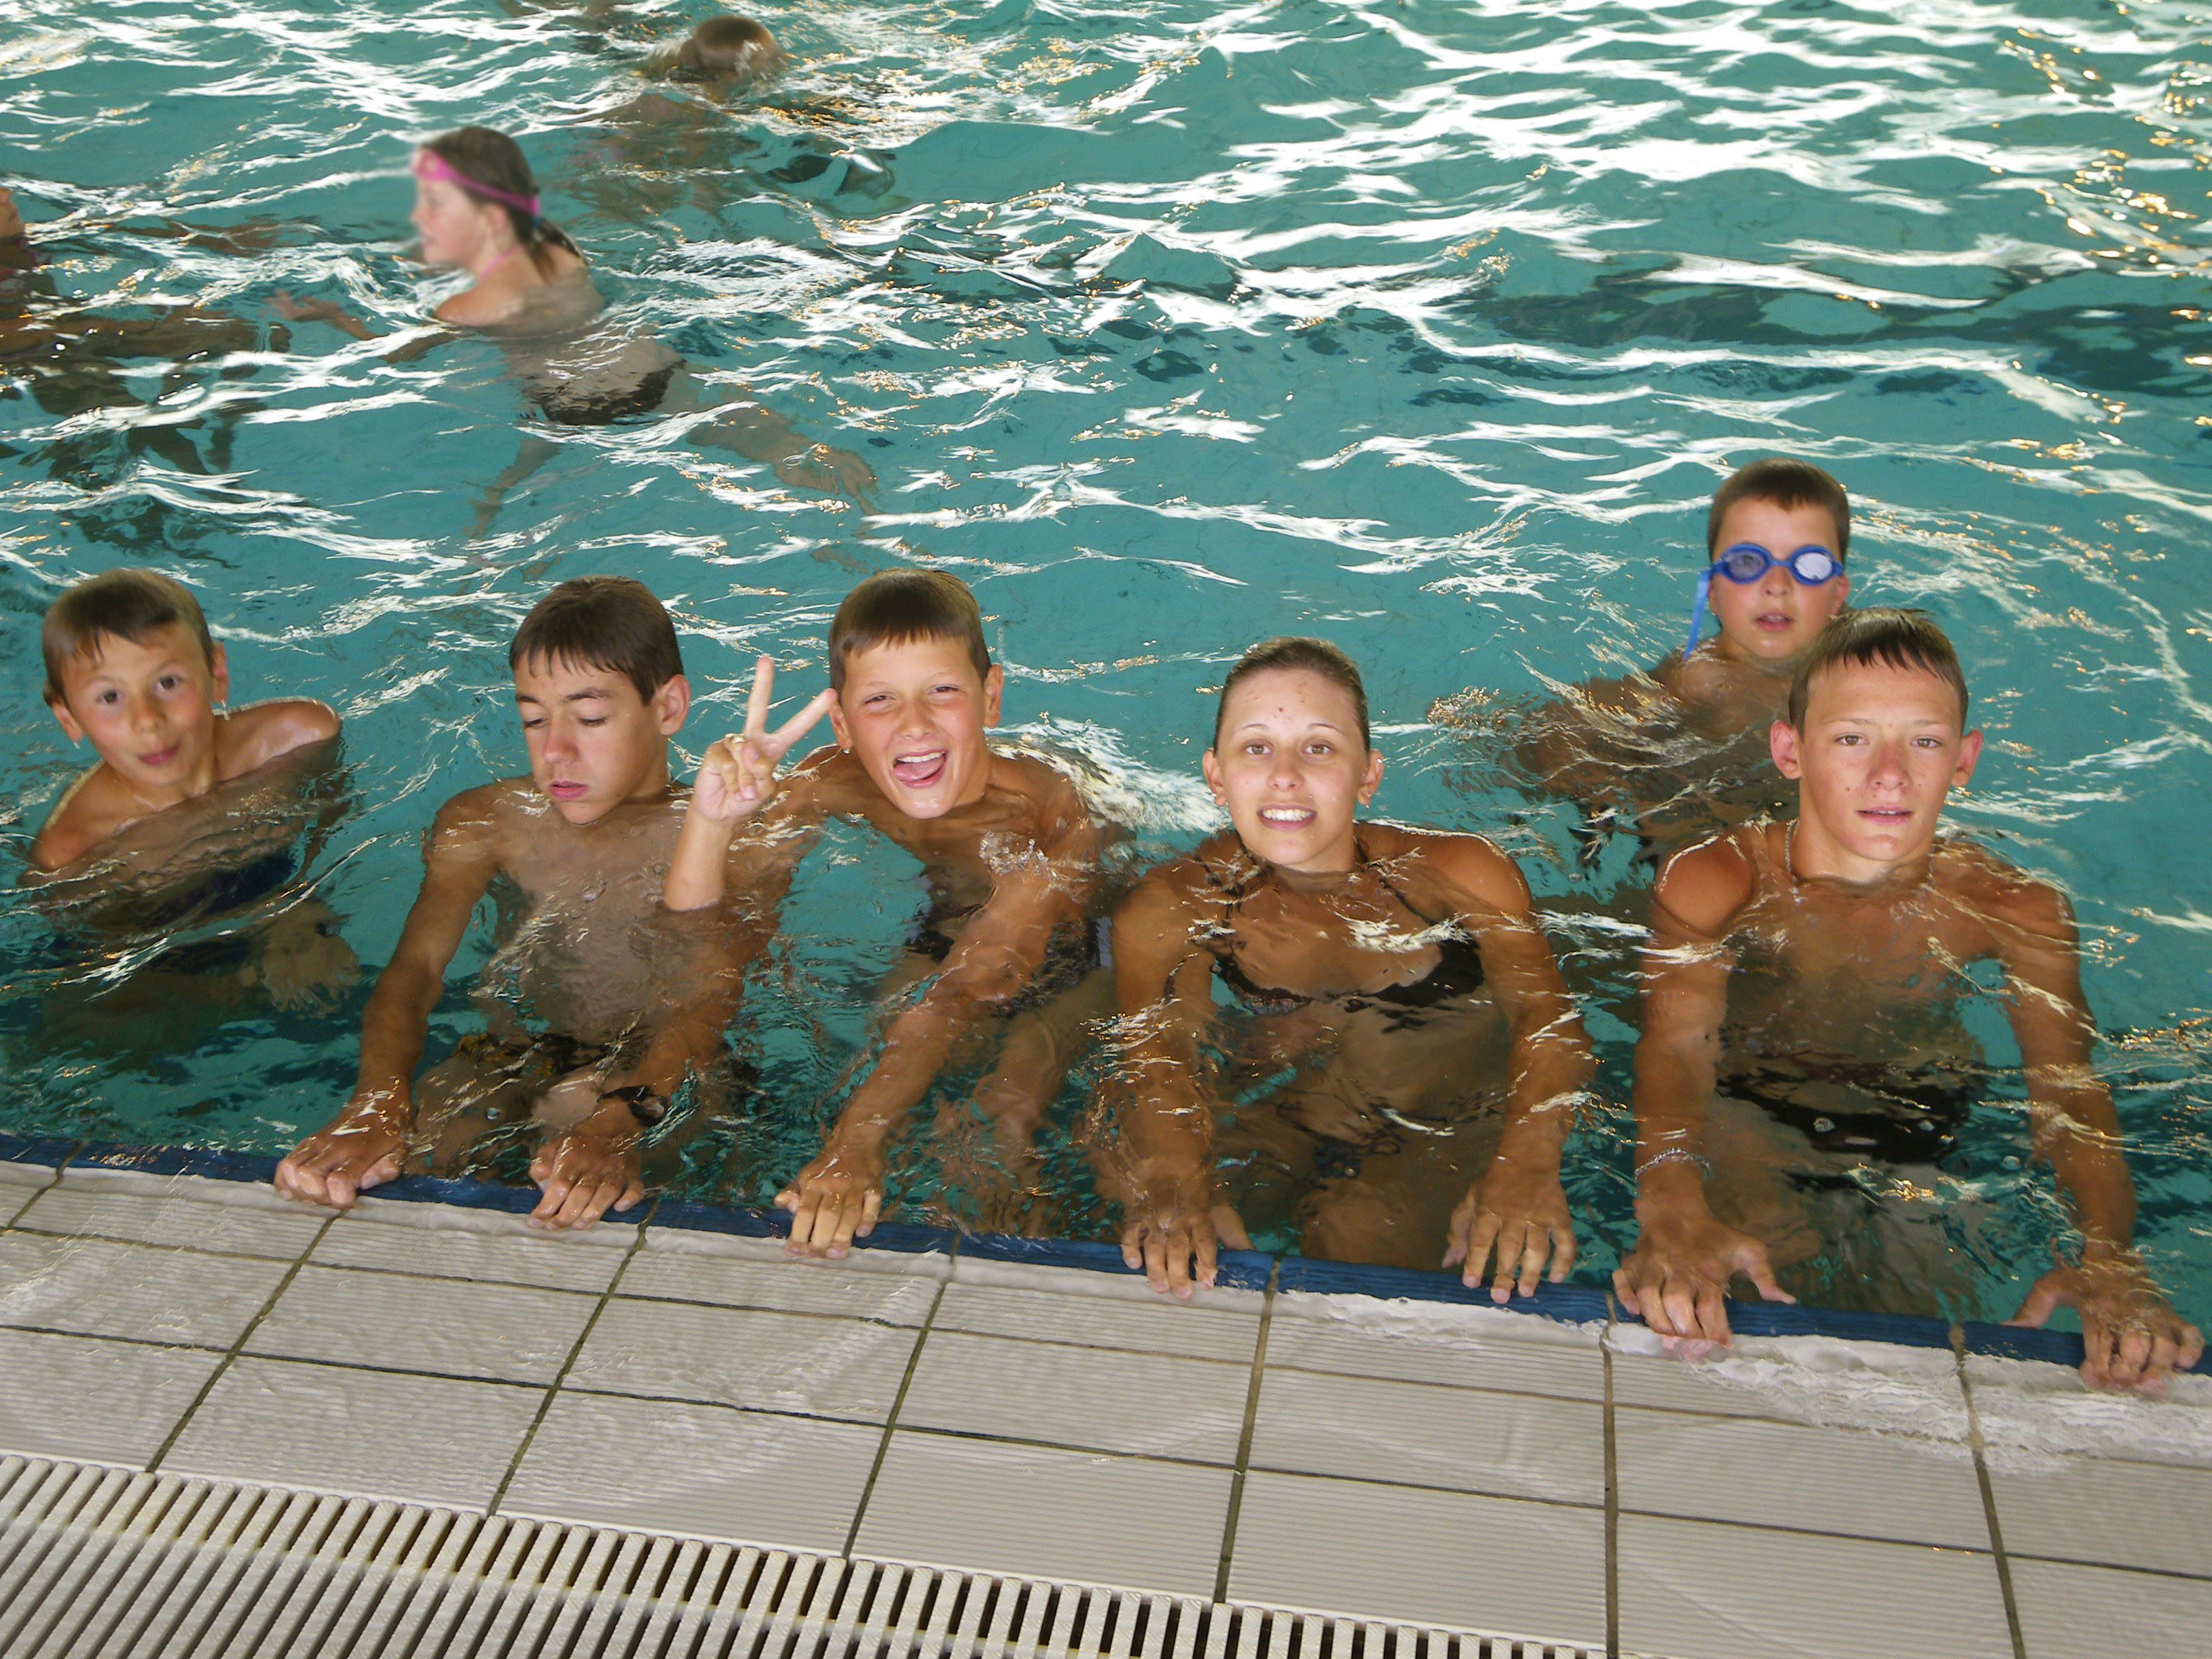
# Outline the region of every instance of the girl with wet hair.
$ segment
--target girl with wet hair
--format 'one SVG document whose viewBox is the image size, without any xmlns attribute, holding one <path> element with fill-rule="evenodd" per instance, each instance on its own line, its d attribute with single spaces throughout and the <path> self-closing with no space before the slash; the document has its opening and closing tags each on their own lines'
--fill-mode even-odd
<svg viewBox="0 0 2212 1659">
<path fill-rule="evenodd" d="M 1213 1279 L 1218 1244 L 1296 1243 L 1306 1255 L 1412 1267 L 1459 1266 L 1469 1286 L 1488 1279 L 1497 1301 L 1564 1277 L 1576 1250 L 1559 1172 L 1560 1146 L 1593 1073 L 1589 1048 L 1516 866 L 1482 837 L 1400 826 L 1362 816 L 1382 777 L 1358 667 L 1328 641 L 1291 637 L 1256 645 L 1227 673 L 1203 775 L 1231 826 L 1189 854 L 1152 870 L 1115 913 L 1111 954 L 1120 1009 L 1109 1097 L 1120 1133 L 1103 1161 L 1108 1190 L 1122 1204 L 1124 1260 L 1180 1296 Z"/>
<path fill-rule="evenodd" d="M 867 464 L 849 452 L 799 439 L 781 416 L 747 399 L 717 404 L 691 378 L 683 360 L 656 338 L 620 331 L 604 324 L 605 302 L 574 241 L 544 216 L 537 181 L 518 143 L 496 130 L 472 125 L 428 140 L 416 151 L 410 165 L 417 192 L 410 222 L 420 234 L 424 263 L 467 271 L 471 284 L 438 304 L 433 314 L 441 324 L 480 331 L 497 343 L 532 404 L 556 425 L 596 426 L 647 413 L 716 413 L 693 430 L 699 441 L 770 465 L 786 483 L 860 499 L 876 482 Z M 556 453 L 555 444 L 534 434 L 488 492 L 477 516 L 475 534 L 487 530 L 503 495 Z M 280 293 L 270 302 L 285 317 L 325 321 L 360 340 L 378 337 L 375 331 L 330 301 L 298 302 Z M 395 362 L 421 356 L 443 336 L 412 341 L 392 355 Z"/>
</svg>

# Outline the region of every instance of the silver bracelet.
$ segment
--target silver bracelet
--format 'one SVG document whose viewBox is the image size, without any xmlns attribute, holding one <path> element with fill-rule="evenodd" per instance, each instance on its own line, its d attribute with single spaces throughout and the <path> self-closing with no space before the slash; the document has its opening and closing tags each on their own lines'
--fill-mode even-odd
<svg viewBox="0 0 2212 1659">
<path fill-rule="evenodd" d="M 1712 1170 L 1711 1161 L 1700 1153 L 1688 1147 L 1677 1146 L 1657 1152 L 1637 1166 L 1635 1173 L 1638 1178 L 1656 1168 L 1673 1162 L 1687 1162 L 1695 1164 L 1705 1175 L 1711 1176 Z"/>
</svg>

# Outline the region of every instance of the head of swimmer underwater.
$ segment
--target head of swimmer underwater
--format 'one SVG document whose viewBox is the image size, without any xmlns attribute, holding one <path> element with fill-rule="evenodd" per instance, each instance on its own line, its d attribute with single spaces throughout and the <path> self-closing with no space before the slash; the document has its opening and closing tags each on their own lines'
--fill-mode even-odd
<svg viewBox="0 0 2212 1659">
<path fill-rule="evenodd" d="M 1807 649 L 1825 624 L 1844 609 L 1851 584 L 1844 568 L 1851 519 L 1847 493 L 1834 477 L 1807 462 L 1775 456 L 1751 463 L 1733 473 L 1716 491 L 1707 514 L 1707 571 L 1700 582 L 1692 631 L 1693 643 L 1708 606 L 1719 628 L 1711 650 L 1730 661 L 1784 671 Z"/>
<path fill-rule="evenodd" d="M 490 128 L 470 126 L 429 139 L 416 152 L 411 166 L 417 189 L 410 222 L 421 237 L 422 258 L 429 265 L 462 268 L 480 277 L 519 250 L 526 253 L 541 277 L 550 277 L 556 269 L 553 248 L 578 252 L 568 235 L 541 216 L 538 187 L 523 152 L 512 138 Z"/>
<path fill-rule="evenodd" d="M 11 190 L 5 186 L 0 186 L 0 242 L 26 236 L 26 228 Z"/>
<path fill-rule="evenodd" d="M 155 571 L 125 568 L 106 572 L 70 587 L 48 609 L 42 627 L 46 702 L 72 741 L 88 741 L 106 767 L 148 805 L 167 805 L 205 793 L 216 782 L 216 720 L 229 689 L 224 647 L 214 642 L 198 601 L 182 583 Z"/>
<path fill-rule="evenodd" d="M 1268 864 L 1312 875 L 1347 871 L 1357 864 L 1356 813 L 1371 800 L 1382 776 L 1383 757 L 1370 746 L 1366 698 L 1358 669 L 1341 649 L 1318 639 L 1290 636 L 1253 646 L 1231 670 L 1223 685 L 1213 742 L 1202 758 L 1203 773 L 1217 802 L 1226 808 L 1246 849 Z"/>
<path fill-rule="evenodd" d="M 754 19 L 720 13 L 700 21 L 682 41 L 655 54 L 645 67 L 647 74 L 679 82 L 713 86 L 750 84 L 773 77 L 789 60 L 769 27 Z"/>
<path fill-rule="evenodd" d="M 1948 793 L 1968 783 L 1982 748 L 1982 732 L 1966 729 L 1968 695 L 1957 654 L 1939 627 L 1923 611 L 1873 606 L 1839 616 L 1822 629 L 1796 672 L 1787 715 L 1770 728 L 1771 753 L 1779 771 L 1799 784 L 1800 805 L 1792 855 L 1799 873 L 1832 876 L 1863 885 L 1928 857 Z"/>
<path fill-rule="evenodd" d="M 986 733 L 1000 718 L 1003 672 L 990 661 L 979 605 L 966 585 L 945 572 L 896 568 L 866 578 L 847 595 L 833 618 L 829 637 L 830 678 L 838 699 L 830 716 L 836 739 L 897 810 L 914 818 L 933 818 L 981 799 L 988 789 L 993 760 Z"/>
<path fill-rule="evenodd" d="M 573 579 L 556 586 L 524 618 L 509 648 L 514 693 L 534 783 L 562 818 L 580 829 L 597 823 L 626 802 L 658 798 L 669 791 L 668 739 L 684 725 L 691 698 L 672 622 L 657 598 L 633 578 L 600 575 Z"/>
</svg>

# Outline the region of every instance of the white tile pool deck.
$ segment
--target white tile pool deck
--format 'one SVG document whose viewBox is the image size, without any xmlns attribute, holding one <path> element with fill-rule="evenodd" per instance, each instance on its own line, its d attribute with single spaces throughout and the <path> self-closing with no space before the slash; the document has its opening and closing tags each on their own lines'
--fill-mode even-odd
<svg viewBox="0 0 2212 1659">
<path fill-rule="evenodd" d="M 1032 1575 L 1376 1620 L 1439 1625 L 1664 1659 L 1888 1659 L 2212 1653 L 2212 1378 L 2185 1378 L 2166 1402 L 2097 1399 L 2060 1366 L 1808 1337 L 1740 1342 L 1735 1379 L 1647 1352 L 1644 1333 L 1471 1308 L 1279 1290 L 1219 1290 L 1176 1305 L 1125 1276 L 939 1250 L 866 1249 L 840 1264 L 788 1262 L 775 1241 L 650 1224 L 547 1237 L 503 1212 L 373 1198 L 343 1217 L 304 1209 L 246 1182 L 0 1163 L 0 1451 L 990 1572 Z M 2057 1434 L 2098 1455 L 2036 1455 Z"/>
</svg>

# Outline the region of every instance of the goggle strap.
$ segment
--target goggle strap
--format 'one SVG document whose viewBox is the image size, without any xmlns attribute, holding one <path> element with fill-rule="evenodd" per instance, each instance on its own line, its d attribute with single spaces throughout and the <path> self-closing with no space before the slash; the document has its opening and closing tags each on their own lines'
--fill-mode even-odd
<svg viewBox="0 0 2212 1659">
<path fill-rule="evenodd" d="M 1712 568 L 1710 564 L 1698 580 L 1691 625 L 1684 653 L 1686 658 L 1695 649 L 1701 634 L 1703 619 L 1707 609 L 1712 577 Z"/>
</svg>

